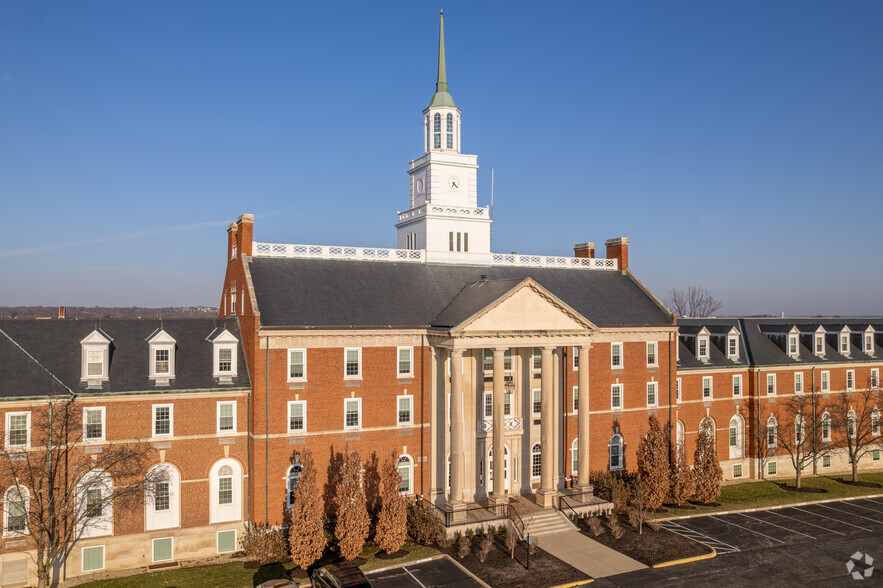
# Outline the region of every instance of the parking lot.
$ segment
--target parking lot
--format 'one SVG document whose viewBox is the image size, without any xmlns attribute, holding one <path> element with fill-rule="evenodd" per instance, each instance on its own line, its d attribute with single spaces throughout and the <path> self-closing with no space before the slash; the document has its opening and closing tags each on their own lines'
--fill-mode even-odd
<svg viewBox="0 0 883 588">
<path fill-rule="evenodd" d="M 481 585 L 470 576 L 461 570 L 457 565 L 447 558 L 441 558 L 420 563 L 368 574 L 371 584 L 376 588 L 420 588 L 456 586 L 466 588 L 481 588 Z"/>
</svg>

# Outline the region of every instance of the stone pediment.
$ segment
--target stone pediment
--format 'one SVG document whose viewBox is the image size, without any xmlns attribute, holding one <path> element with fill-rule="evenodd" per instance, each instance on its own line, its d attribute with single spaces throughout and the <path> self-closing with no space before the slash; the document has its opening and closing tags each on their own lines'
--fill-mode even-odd
<svg viewBox="0 0 883 588">
<path fill-rule="evenodd" d="M 530 278 L 526 278 L 455 326 L 451 330 L 452 335 L 463 336 L 497 333 L 525 334 L 530 333 L 567 334 L 583 334 L 597 329 L 592 323 Z"/>
</svg>

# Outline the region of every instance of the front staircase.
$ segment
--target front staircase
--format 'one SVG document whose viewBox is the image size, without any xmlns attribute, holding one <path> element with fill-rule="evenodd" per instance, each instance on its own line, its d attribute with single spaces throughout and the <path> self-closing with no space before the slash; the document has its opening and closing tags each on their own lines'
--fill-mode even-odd
<svg viewBox="0 0 883 588">
<path fill-rule="evenodd" d="M 525 525 L 525 535 L 529 534 L 533 538 L 545 535 L 549 535 L 562 532 L 578 530 L 576 527 L 560 510 L 550 509 L 548 510 L 533 510 L 523 517 Z"/>
</svg>

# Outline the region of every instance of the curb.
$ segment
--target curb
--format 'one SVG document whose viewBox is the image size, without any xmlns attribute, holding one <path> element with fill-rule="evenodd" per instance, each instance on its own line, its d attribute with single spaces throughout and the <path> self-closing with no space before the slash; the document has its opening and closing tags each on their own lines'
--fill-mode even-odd
<svg viewBox="0 0 883 588">
<path fill-rule="evenodd" d="M 574 582 L 563 584 L 550 587 L 551 588 L 570 588 L 587 585 L 595 581 L 596 580 L 592 578 L 588 578 L 590 579 L 576 581 Z"/>
<path fill-rule="evenodd" d="M 710 516 L 716 516 L 741 513 L 775 510 L 817 504 L 837 502 L 843 502 L 866 499 L 879 498 L 883 497 L 883 493 L 866 495 L 810 501 L 806 501 L 777 505 L 712 512 L 659 518 L 654 520 L 659 522 L 680 520 Z"/>
<path fill-rule="evenodd" d="M 711 548 L 712 549 L 711 553 L 680 559 L 664 562 L 650 566 L 652 568 L 660 568 L 684 564 L 716 557 L 717 553 L 715 549 Z"/>
<path fill-rule="evenodd" d="M 442 558 L 447 556 L 445 554 L 441 553 L 421 559 L 384 567 L 371 570 L 368 572 L 363 572 L 366 576 L 373 574 L 387 571 L 411 565 L 415 565 Z"/>
</svg>

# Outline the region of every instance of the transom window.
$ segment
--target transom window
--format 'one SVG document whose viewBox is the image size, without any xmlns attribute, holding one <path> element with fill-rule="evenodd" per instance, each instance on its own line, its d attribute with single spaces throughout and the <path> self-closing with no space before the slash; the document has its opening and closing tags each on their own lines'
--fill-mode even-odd
<svg viewBox="0 0 883 588">
<path fill-rule="evenodd" d="M 402 377 L 411 376 L 412 374 L 412 365 L 413 347 L 398 347 L 398 365 L 397 370 L 398 376 Z"/>
<path fill-rule="evenodd" d="M 350 429 L 361 428 L 361 399 L 347 399 L 345 402 L 345 428 Z"/>
<path fill-rule="evenodd" d="M 622 343 L 611 343 L 611 367 L 618 369 L 623 367 L 622 347 Z"/>
<path fill-rule="evenodd" d="M 361 348 L 349 348 L 345 350 L 345 377 L 350 379 L 361 378 Z"/>
<path fill-rule="evenodd" d="M 289 349 L 288 354 L 288 361 L 289 365 L 288 380 L 301 381 L 306 380 L 306 349 Z"/>
<path fill-rule="evenodd" d="M 623 384 L 615 384 L 611 386 L 611 409 L 621 409 L 623 405 Z"/>
<path fill-rule="evenodd" d="M 291 401 L 288 403 L 289 413 L 289 432 L 306 432 L 306 420 L 307 412 L 306 401 Z"/>
</svg>

